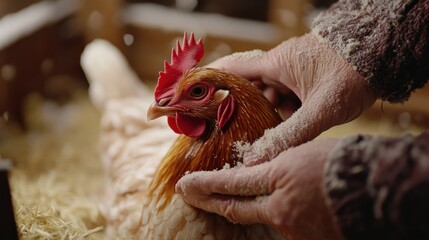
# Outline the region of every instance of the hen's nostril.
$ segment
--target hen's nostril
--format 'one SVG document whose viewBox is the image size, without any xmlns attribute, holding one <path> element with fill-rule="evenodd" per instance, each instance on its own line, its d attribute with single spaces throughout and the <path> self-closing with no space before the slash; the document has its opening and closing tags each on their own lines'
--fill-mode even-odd
<svg viewBox="0 0 429 240">
<path fill-rule="evenodd" d="M 168 105 L 168 104 L 171 100 L 171 98 L 164 98 L 160 100 L 158 104 L 160 106 L 164 106 Z"/>
</svg>

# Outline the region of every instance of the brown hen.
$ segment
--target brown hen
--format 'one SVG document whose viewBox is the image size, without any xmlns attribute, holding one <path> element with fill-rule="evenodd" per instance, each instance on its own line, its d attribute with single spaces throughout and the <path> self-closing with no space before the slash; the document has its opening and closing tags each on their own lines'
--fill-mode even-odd
<svg viewBox="0 0 429 240">
<path fill-rule="evenodd" d="M 235 148 L 237 142 L 247 142 L 251 143 L 263 135 L 264 131 L 279 124 L 281 120 L 278 114 L 259 89 L 242 77 L 215 69 L 195 67 L 203 55 L 202 41 L 195 42 L 193 36 L 188 40 L 185 33 L 183 48 L 179 45 L 173 50 L 171 64 L 165 63 L 165 71 L 161 73 L 155 93 L 155 103 L 149 106 L 153 98 L 142 93 L 129 96 L 124 92 L 120 98 L 115 92 L 115 99 L 104 100 L 101 141 L 104 151 L 102 155 L 106 170 L 106 190 L 102 208 L 106 218 L 107 231 L 106 238 L 129 237 L 136 239 L 284 239 L 282 235 L 265 225 L 243 225 L 231 223 L 223 217 L 194 208 L 186 204 L 174 190 L 176 182 L 186 173 L 203 170 L 207 171 L 235 166 L 241 160 Z M 162 118 L 147 122 L 140 114 L 147 110 L 149 119 L 167 116 L 170 128 L 181 135 L 175 140 Z M 136 92 L 134 81 L 129 88 L 130 92 Z M 126 85 L 128 80 L 122 79 L 116 84 Z M 114 92 L 116 88 L 111 84 L 104 89 L 110 88 Z M 113 74 L 104 74 L 105 79 Z M 105 72 L 110 68 L 99 68 Z M 98 77 L 96 81 L 107 81 Z M 98 59 L 102 54 L 96 52 Z M 91 87 L 98 84 L 91 83 Z"/>
</svg>

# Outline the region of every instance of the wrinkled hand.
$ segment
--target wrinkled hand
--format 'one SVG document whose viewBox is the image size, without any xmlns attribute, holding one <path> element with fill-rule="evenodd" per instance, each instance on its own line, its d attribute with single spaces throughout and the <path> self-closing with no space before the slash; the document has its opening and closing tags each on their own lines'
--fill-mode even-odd
<svg viewBox="0 0 429 240">
<path fill-rule="evenodd" d="M 241 53 L 236 53 L 217 60 L 207 66 L 235 73 L 244 76 L 262 88 L 266 97 L 274 104 L 286 121 L 267 133 L 252 145 L 248 152 L 244 153 L 244 161 L 248 166 L 271 159 L 291 146 L 295 146 L 313 139 L 321 133 L 333 126 L 347 122 L 355 118 L 374 103 L 376 97 L 374 91 L 366 85 L 364 79 L 340 56 L 326 44 L 310 33 L 298 38 L 289 39 L 268 52 L 256 51 Z"/>
<path fill-rule="evenodd" d="M 324 165 L 330 151 L 337 141 L 333 139 L 326 139 L 306 143 L 285 151 L 271 161 L 255 166 L 220 170 L 215 172 L 197 172 L 182 177 L 176 185 L 176 191 L 183 196 L 186 202 L 196 207 L 222 215 L 232 221 L 244 224 L 261 223 L 270 225 L 294 239 L 304 239 L 308 240 L 315 239 L 339 239 L 339 234 L 325 199 L 323 179 Z"/>
</svg>

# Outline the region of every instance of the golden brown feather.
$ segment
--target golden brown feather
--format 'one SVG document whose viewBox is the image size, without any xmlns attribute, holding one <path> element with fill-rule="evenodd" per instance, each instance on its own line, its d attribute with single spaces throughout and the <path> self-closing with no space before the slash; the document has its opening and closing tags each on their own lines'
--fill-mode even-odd
<svg viewBox="0 0 429 240">
<path fill-rule="evenodd" d="M 197 68 L 186 74 L 181 80 L 177 88 L 178 93 L 187 84 L 197 81 L 210 81 L 220 89 L 228 90 L 234 97 L 236 102 L 236 107 L 234 115 L 227 125 L 220 129 L 216 124 L 216 120 L 217 106 L 210 106 L 210 104 L 202 111 L 193 114 L 203 116 L 209 121 L 208 128 L 202 137 L 198 138 L 192 138 L 184 135 L 180 135 L 162 161 L 158 170 L 150 186 L 150 194 L 154 197 L 155 190 L 160 191 L 157 196 L 157 200 L 166 197 L 163 207 L 169 202 L 175 191 L 175 185 L 180 178 L 188 172 L 201 171 L 209 171 L 223 168 L 227 163 L 231 166 L 235 166 L 237 162 L 241 161 L 234 150 L 234 142 L 243 141 L 251 143 L 261 137 L 266 129 L 277 126 L 281 121 L 279 114 L 265 97 L 259 89 L 246 79 L 242 77 L 215 69 L 203 68 Z"/>
</svg>

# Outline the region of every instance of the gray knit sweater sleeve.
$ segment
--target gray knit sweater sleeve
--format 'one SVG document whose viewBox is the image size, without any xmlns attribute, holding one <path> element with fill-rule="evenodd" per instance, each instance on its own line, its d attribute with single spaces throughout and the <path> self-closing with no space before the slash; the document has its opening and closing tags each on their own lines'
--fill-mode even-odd
<svg viewBox="0 0 429 240">
<path fill-rule="evenodd" d="M 396 138 L 389 138 L 365 136 L 357 136 L 346 138 L 340 141 L 333 150 L 327 163 L 325 175 L 325 184 L 331 207 L 344 238 L 348 240 L 361 239 L 369 240 L 382 239 L 396 240 L 403 239 L 429 239 L 429 130 L 418 137 L 407 135 Z"/>
<path fill-rule="evenodd" d="M 381 99 L 393 102 L 401 102 L 407 99 L 412 91 L 423 86 L 429 78 L 429 0 L 340 0 L 329 9 L 321 14 L 313 21 L 313 31 L 323 39 L 342 56 L 366 79 L 367 83 L 375 89 Z"/>
</svg>

